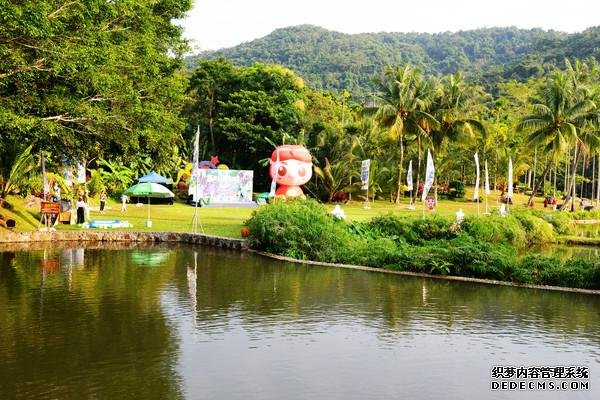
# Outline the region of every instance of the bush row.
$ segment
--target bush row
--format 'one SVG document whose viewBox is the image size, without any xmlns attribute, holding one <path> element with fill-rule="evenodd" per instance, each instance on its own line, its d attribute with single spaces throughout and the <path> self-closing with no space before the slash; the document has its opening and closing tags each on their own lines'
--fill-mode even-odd
<svg viewBox="0 0 600 400">
<path fill-rule="evenodd" d="M 564 261 L 559 258 L 539 255 L 518 256 L 517 249 L 537 243 L 555 242 L 558 234 L 573 232 L 571 222 L 555 212 L 550 217 L 526 210 L 513 212 L 505 217 L 496 216 L 468 217 L 459 225 L 455 221 L 435 215 L 412 218 L 400 217 L 389 214 L 376 217 L 369 221 L 347 223 L 331 216 L 323 205 L 311 200 L 279 202 L 259 208 L 247 222 L 250 232 L 250 247 L 257 249 L 299 259 L 354 264 L 400 270 L 501 280 L 521 283 L 542 284 L 583 288 L 600 289 L 600 262 L 578 258 Z"/>
</svg>

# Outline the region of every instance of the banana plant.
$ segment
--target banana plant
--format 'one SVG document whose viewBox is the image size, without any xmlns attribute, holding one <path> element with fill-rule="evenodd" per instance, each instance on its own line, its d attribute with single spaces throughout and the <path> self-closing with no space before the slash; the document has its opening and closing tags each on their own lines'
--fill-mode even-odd
<svg viewBox="0 0 600 400">
<path fill-rule="evenodd" d="M 32 148 L 32 144 L 21 152 L 16 158 L 10 169 L 9 173 L 5 176 L 0 176 L 0 199 L 4 200 L 10 194 L 22 188 L 21 186 L 27 182 L 30 176 L 36 170 L 37 165 L 31 152 Z"/>
<path fill-rule="evenodd" d="M 111 161 L 100 159 L 98 163 L 99 167 L 104 167 L 101 171 L 103 181 L 107 188 L 112 192 L 114 192 L 125 189 L 132 183 L 135 175 L 134 171 L 130 168 L 125 166 L 121 163 L 115 161 Z"/>
</svg>

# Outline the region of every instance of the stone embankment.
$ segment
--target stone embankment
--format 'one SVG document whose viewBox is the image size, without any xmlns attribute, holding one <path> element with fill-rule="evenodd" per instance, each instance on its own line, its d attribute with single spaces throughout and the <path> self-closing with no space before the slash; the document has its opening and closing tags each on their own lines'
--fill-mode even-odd
<svg viewBox="0 0 600 400">
<path fill-rule="evenodd" d="M 29 232 L 0 232 L 0 244 L 7 243 L 28 243 L 51 242 L 69 241 L 80 242 L 114 242 L 161 243 L 165 242 L 199 244 L 222 248 L 244 251 L 248 249 L 248 244 L 246 240 L 236 239 L 214 236 L 181 232 L 129 232 L 109 231 L 104 230 L 100 231 L 61 231 L 45 232 L 41 231 Z"/>
</svg>

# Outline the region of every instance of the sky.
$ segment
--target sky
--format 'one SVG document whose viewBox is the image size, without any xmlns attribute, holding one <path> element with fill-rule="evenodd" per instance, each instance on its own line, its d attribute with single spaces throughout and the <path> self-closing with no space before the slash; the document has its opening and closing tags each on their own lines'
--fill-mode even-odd
<svg viewBox="0 0 600 400">
<path fill-rule="evenodd" d="M 265 36 L 276 29 L 294 25 L 309 24 L 344 33 L 383 32 L 438 32 L 466 30 L 488 27 L 542 28 L 568 32 L 579 32 L 588 27 L 600 25 L 600 0 L 400 0 L 303 0 L 299 1 L 273 0 L 194 0 L 194 6 L 186 18 L 178 22 L 184 27 L 184 35 L 190 42 L 195 52 L 230 47 Z"/>
</svg>

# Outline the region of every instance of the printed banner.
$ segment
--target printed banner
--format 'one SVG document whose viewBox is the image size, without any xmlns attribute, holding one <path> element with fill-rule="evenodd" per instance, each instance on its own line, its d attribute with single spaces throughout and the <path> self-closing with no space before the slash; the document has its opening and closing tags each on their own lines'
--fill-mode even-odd
<svg viewBox="0 0 600 400">
<path fill-rule="evenodd" d="M 368 190 L 369 180 L 370 160 L 371 159 L 367 159 L 362 161 L 361 170 L 361 175 L 362 189 L 364 190 Z"/>
</svg>

